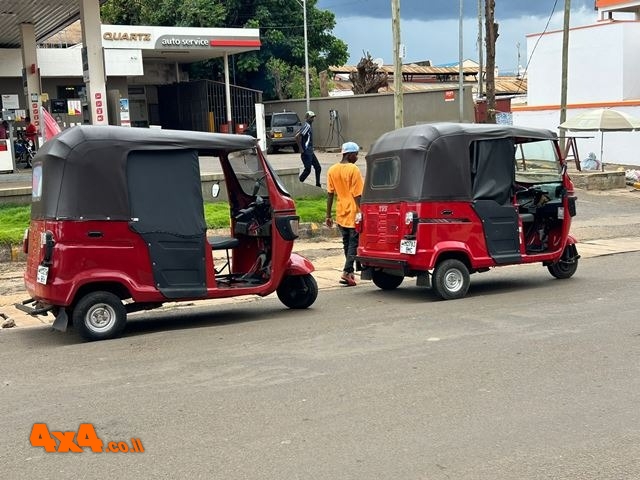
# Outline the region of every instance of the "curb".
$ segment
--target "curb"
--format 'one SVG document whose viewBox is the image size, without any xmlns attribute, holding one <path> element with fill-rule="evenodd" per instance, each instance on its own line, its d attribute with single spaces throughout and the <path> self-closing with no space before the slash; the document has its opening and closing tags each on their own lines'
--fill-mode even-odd
<svg viewBox="0 0 640 480">
<path fill-rule="evenodd" d="M 309 222 L 311 223 L 304 223 L 299 225 L 299 239 L 318 238 L 335 238 L 340 237 L 340 232 L 338 228 L 330 228 L 323 224 L 319 223 Z"/>
<path fill-rule="evenodd" d="M 0 246 L 0 263 L 15 262 L 21 262 L 26 261 L 27 257 L 22 249 L 22 245 L 4 244 Z"/>
</svg>

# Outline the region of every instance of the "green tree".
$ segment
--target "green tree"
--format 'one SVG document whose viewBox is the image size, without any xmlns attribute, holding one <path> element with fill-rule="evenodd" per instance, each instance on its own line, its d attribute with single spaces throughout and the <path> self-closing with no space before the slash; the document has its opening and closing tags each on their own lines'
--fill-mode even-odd
<svg viewBox="0 0 640 480">
<path fill-rule="evenodd" d="M 101 7 L 102 21 L 106 23 L 131 25 L 140 24 L 166 26 L 177 26 L 206 27 L 223 23 L 226 16 L 226 8 L 221 0 L 110 0 Z"/>
<path fill-rule="evenodd" d="M 235 83 L 263 91 L 266 99 L 281 98 L 304 98 L 305 93 L 304 82 L 304 28 L 302 4 L 294 0 L 109 0 L 101 7 L 102 22 L 115 24 L 210 27 L 260 28 L 261 50 L 235 55 L 231 59 Z M 329 66 L 344 64 L 348 57 L 346 44 L 331 34 L 336 22 L 333 12 L 316 9 L 317 0 L 306 0 L 309 69 L 311 89 L 314 95 L 319 94 L 319 80 L 316 72 L 326 70 Z M 220 58 L 192 65 L 190 73 L 192 78 L 222 79 L 223 67 Z"/>
</svg>

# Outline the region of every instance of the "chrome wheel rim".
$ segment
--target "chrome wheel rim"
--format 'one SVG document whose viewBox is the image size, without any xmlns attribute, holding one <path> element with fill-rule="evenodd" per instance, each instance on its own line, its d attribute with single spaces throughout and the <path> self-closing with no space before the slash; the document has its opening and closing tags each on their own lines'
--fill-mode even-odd
<svg viewBox="0 0 640 480">
<path fill-rule="evenodd" d="M 451 269 L 446 272 L 444 279 L 444 284 L 447 290 L 451 292 L 458 292 L 463 287 L 464 279 L 461 271 L 457 269 Z"/>
<path fill-rule="evenodd" d="M 85 317 L 85 323 L 88 328 L 94 332 L 103 332 L 110 329 L 116 321 L 116 313 L 113 307 L 105 303 L 99 303 L 90 308 Z"/>
</svg>

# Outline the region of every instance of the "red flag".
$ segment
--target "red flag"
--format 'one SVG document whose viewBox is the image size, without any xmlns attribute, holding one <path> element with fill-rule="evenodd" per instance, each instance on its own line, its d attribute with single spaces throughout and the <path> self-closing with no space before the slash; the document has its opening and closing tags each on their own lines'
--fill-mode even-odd
<svg viewBox="0 0 640 480">
<path fill-rule="evenodd" d="M 62 132 L 58 124 L 51 114 L 47 110 L 43 108 L 43 115 L 45 126 L 44 136 L 46 141 L 54 137 L 56 134 Z"/>
</svg>

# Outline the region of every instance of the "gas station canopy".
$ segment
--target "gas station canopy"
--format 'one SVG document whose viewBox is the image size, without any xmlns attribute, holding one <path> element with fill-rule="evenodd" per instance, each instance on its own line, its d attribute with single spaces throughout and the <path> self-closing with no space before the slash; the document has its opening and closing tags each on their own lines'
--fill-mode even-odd
<svg viewBox="0 0 640 480">
<path fill-rule="evenodd" d="M 45 40 L 49 37 L 80 18 L 80 0 L 1 0 L 0 5 L 0 48 L 21 48 L 21 39 L 20 24 L 29 23 L 34 25 L 36 41 L 40 42 Z M 107 0 L 99 0 L 100 5 Z"/>
<path fill-rule="evenodd" d="M 143 58 L 154 61 L 176 63 L 192 63 L 198 61 L 260 49 L 259 29 L 161 27 L 111 26 L 103 25 L 102 32 L 102 46 L 113 49 L 130 48 L 139 48 Z M 0 5 L 0 48 L 21 48 L 21 38 L 20 24 L 28 23 L 34 26 L 36 43 L 42 42 L 63 29 L 80 18 L 80 0 L 1 0 Z M 107 0 L 95 0 L 101 5 Z"/>
<path fill-rule="evenodd" d="M 91 124 L 106 125 L 109 121 L 105 105 L 107 94 L 105 61 L 134 68 L 134 73 L 121 68 L 118 76 L 141 75 L 143 71 L 142 60 L 159 63 L 171 63 L 176 65 L 176 78 L 178 78 L 179 65 L 219 57 L 224 57 L 225 84 L 229 86 L 229 56 L 261 48 L 259 28 L 197 28 L 173 26 L 109 25 L 101 22 L 99 9 L 107 0 L 0 0 L 0 49 L 21 49 L 27 110 L 36 126 L 41 128 L 40 117 L 42 105 L 40 69 L 38 63 L 37 46 L 78 20 L 82 19 L 82 70 Z M 227 124 L 232 124 L 231 99 L 228 86 L 225 97 Z"/>
</svg>

